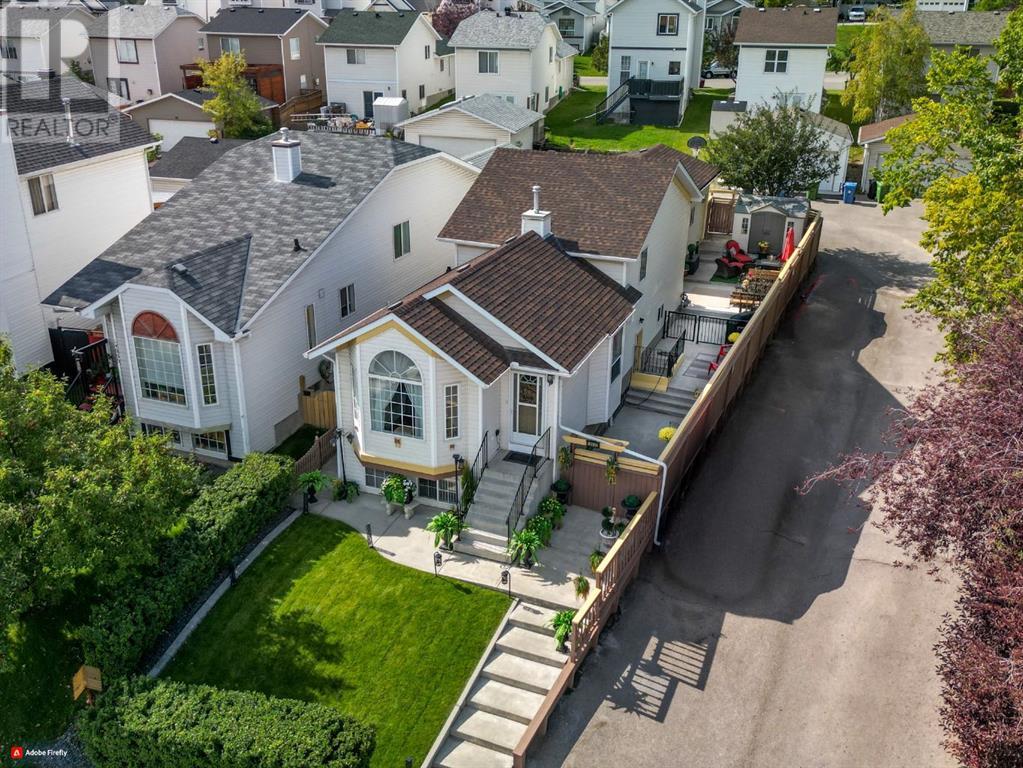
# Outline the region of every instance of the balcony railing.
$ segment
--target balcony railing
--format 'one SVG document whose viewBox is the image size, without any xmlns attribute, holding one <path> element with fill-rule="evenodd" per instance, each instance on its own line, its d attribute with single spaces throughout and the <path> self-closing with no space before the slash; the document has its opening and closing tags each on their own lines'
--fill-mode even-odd
<svg viewBox="0 0 1023 768">
<path fill-rule="evenodd" d="M 632 78 L 628 81 L 630 97 L 649 98 L 679 98 L 682 92 L 683 80 L 660 80 Z"/>
<path fill-rule="evenodd" d="M 75 407 L 84 410 L 90 410 L 97 397 L 103 396 L 111 401 L 113 410 L 112 421 L 119 421 L 124 415 L 124 400 L 117 369 L 110 360 L 106 339 L 101 339 L 72 351 L 78 373 L 67 384 L 64 395 Z"/>
<path fill-rule="evenodd" d="M 669 349 L 658 349 L 652 346 L 641 353 L 640 372 L 661 377 L 672 377 L 675 366 L 683 354 L 686 336 L 684 332 Z"/>
</svg>

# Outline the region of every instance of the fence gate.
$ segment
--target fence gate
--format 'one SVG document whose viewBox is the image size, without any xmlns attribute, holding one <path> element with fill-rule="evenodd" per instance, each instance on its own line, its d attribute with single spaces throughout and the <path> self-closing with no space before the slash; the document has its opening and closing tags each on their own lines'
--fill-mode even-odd
<svg viewBox="0 0 1023 768">
<path fill-rule="evenodd" d="M 707 225 L 707 232 L 717 234 L 731 234 L 732 230 L 734 211 L 734 201 L 719 198 L 711 199 Z"/>
<path fill-rule="evenodd" d="M 723 344 L 727 342 L 727 319 L 718 316 L 706 315 L 694 312 L 682 312 L 670 311 L 665 314 L 663 334 L 666 338 L 680 338 L 684 336 L 686 340 L 694 343 Z"/>
</svg>

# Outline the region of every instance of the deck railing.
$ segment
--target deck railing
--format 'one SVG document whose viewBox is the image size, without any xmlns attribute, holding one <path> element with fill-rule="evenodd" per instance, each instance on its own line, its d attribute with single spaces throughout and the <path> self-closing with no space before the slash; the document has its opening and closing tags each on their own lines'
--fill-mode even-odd
<svg viewBox="0 0 1023 768">
<path fill-rule="evenodd" d="M 691 343 L 726 344 L 728 322 L 727 318 L 708 315 L 690 311 L 670 311 L 666 312 L 663 324 L 663 336 L 670 338 L 677 338 L 684 335 Z"/>
<path fill-rule="evenodd" d="M 657 376 L 669 377 L 673 374 L 674 368 L 681 357 L 684 350 L 686 337 L 684 331 L 669 350 L 657 349 L 653 346 L 643 351 L 641 355 L 640 366 L 640 372 Z"/>
<path fill-rule="evenodd" d="M 506 522 L 509 543 L 518 525 L 518 522 L 524 511 L 526 501 L 533 482 L 541 469 L 548 459 L 549 453 L 548 447 L 550 436 L 550 428 L 548 427 L 535 442 L 530 452 L 528 462 L 521 478 Z"/>
<path fill-rule="evenodd" d="M 110 358 L 106 339 L 102 338 L 71 351 L 77 371 L 65 387 L 65 396 L 76 408 L 89 409 L 96 398 L 100 396 L 108 398 L 111 402 L 113 411 L 111 417 L 114 422 L 124 417 L 123 392 L 119 382 L 118 371 Z"/>
<path fill-rule="evenodd" d="M 630 96 L 630 80 L 625 81 L 607 95 L 605 99 L 598 105 L 595 115 L 596 121 L 599 124 L 605 122 L 610 114 L 623 102 Z"/>
<path fill-rule="evenodd" d="M 632 78 L 628 81 L 629 85 L 630 96 L 642 98 L 679 98 L 682 92 L 683 80 L 655 80 L 647 78 Z"/>
</svg>

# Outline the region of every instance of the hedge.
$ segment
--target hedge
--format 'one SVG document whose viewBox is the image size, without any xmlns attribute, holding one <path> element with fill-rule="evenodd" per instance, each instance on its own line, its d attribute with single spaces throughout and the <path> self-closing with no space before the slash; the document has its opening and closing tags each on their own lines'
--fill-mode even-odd
<svg viewBox="0 0 1023 768">
<path fill-rule="evenodd" d="M 95 707 L 82 710 L 77 729 L 88 756 L 98 768 L 138 765 L 148 768 L 306 768 L 314 765 L 329 768 L 365 768 L 375 744 L 374 728 L 323 705 L 267 696 L 262 693 L 227 691 L 203 685 L 192 685 L 137 677 L 119 681 L 98 697 Z"/>
<path fill-rule="evenodd" d="M 188 509 L 174 535 L 161 541 L 157 546 L 155 566 L 129 579 L 93 606 L 88 623 L 78 630 L 87 663 L 101 668 L 106 676 L 125 674 L 134 670 L 142 657 L 179 613 L 201 594 L 244 548 L 285 506 L 293 485 L 293 461 L 285 456 L 254 453 L 203 489 Z"/>
</svg>

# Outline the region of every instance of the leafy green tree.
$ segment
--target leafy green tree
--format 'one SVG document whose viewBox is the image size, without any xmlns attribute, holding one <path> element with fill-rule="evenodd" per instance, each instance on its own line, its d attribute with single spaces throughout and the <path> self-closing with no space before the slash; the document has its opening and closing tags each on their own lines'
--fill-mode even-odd
<svg viewBox="0 0 1023 768">
<path fill-rule="evenodd" d="M 609 39 L 607 36 L 602 36 L 598 42 L 593 48 L 591 54 L 591 64 L 597 71 L 605 73 L 608 71 Z"/>
<path fill-rule="evenodd" d="M 709 144 L 709 162 L 718 166 L 725 183 L 752 192 L 769 195 L 789 194 L 806 191 L 837 172 L 839 165 L 838 157 L 830 151 L 828 135 L 817 125 L 812 114 L 803 110 L 796 101 L 782 95 L 776 108 L 757 106 L 742 114 Z"/>
<path fill-rule="evenodd" d="M 987 74 L 987 58 L 971 56 L 967 50 L 935 54 L 927 83 L 935 98 L 918 98 L 913 104 L 915 118 L 890 131 L 887 138 L 893 149 L 876 176 L 888 189 L 883 205 L 885 211 L 906 204 L 922 191 L 927 225 L 921 243 L 931 254 L 935 277 L 909 301 L 911 307 L 936 317 L 946 335 L 946 358 L 958 361 L 972 356 L 979 346 L 977 329 L 1011 305 L 1023 301 L 1023 118 L 1020 113 L 1023 89 L 1023 10 L 1013 11 L 995 48 L 1003 85 L 1015 94 L 1007 110 L 994 100 L 996 87 Z"/>
<path fill-rule="evenodd" d="M 899 14 L 893 14 L 883 7 L 879 7 L 874 16 L 875 23 L 871 28 L 871 33 L 858 35 L 852 43 L 851 56 L 845 64 L 849 69 L 851 76 L 842 97 L 842 103 L 853 108 L 853 120 L 860 123 L 877 121 L 905 114 L 909 110 L 912 100 L 926 93 L 925 82 L 926 60 L 930 52 L 930 41 L 919 21 L 914 7 L 911 3 Z"/>
<path fill-rule="evenodd" d="M 714 59 L 722 65 L 734 69 L 737 65 L 738 54 L 734 42 L 737 21 L 725 22 L 720 28 L 707 34 L 707 42 L 705 50 L 703 65 L 708 66 Z"/>
<path fill-rule="evenodd" d="M 1018 7 L 1019 3 L 1018 0 L 977 0 L 975 4 L 972 6 L 972 10 L 979 11 L 992 11 Z"/>
<path fill-rule="evenodd" d="M 211 115 L 215 124 L 224 138 L 255 138 L 269 133 L 273 128 L 262 112 L 258 97 L 242 74 L 247 66 L 244 55 L 237 53 L 223 53 L 217 60 L 199 63 L 204 85 L 201 90 L 214 95 L 202 105 L 202 110 Z"/>
<path fill-rule="evenodd" d="M 111 405 L 101 399 L 90 412 L 74 408 L 64 397 L 64 384 L 48 372 L 37 370 L 18 376 L 8 342 L 0 338 L 0 617 L 0 664 L 3 660 L 7 625 L 33 606 L 51 605 L 72 591 L 78 578 L 86 577 L 102 588 L 116 585 L 125 575 L 153 559 L 153 544 L 174 524 L 196 485 L 197 469 L 191 461 L 169 454 L 165 437 L 134 435 L 128 422 L 111 423 Z"/>
</svg>

